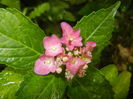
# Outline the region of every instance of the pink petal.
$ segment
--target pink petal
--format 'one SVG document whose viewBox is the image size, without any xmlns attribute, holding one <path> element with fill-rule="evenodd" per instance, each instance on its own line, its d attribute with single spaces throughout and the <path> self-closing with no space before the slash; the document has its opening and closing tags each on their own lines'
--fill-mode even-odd
<svg viewBox="0 0 133 99">
<path fill-rule="evenodd" d="M 72 27 L 67 23 L 65 22 L 61 22 L 61 27 L 64 35 L 64 33 L 69 33 L 73 31 Z"/>
<path fill-rule="evenodd" d="M 75 46 L 82 46 L 82 38 L 80 36 L 80 30 L 74 30 L 68 23 L 64 22 L 63 22 L 62 21 L 61 26 L 63 33 L 63 37 L 61 38 L 61 42 L 67 46 L 68 49 L 69 47 L 69 50 L 73 50 Z"/>
<path fill-rule="evenodd" d="M 34 71 L 35 73 L 41 75 L 46 75 L 50 72 L 47 67 L 43 65 L 42 61 L 39 59 L 35 62 Z"/>
<path fill-rule="evenodd" d="M 92 41 L 88 41 L 86 44 L 87 47 L 96 47 L 96 42 Z"/>
<path fill-rule="evenodd" d="M 48 56 L 55 56 L 61 53 L 62 53 L 62 48 L 63 50 L 62 46 L 61 41 L 56 35 L 52 35 L 51 37 L 46 37 L 43 39 L 43 43 L 44 47 L 46 50 L 45 54 Z"/>
<path fill-rule="evenodd" d="M 42 75 L 46 75 L 51 72 L 55 72 L 56 68 L 55 64 L 54 63 L 54 58 L 49 56 L 47 56 L 43 54 L 44 55 L 41 55 L 39 59 L 36 60 L 34 67 L 34 72 L 37 74 Z M 48 59 L 49 62 L 50 60 L 50 63 L 46 63 Z"/>
<path fill-rule="evenodd" d="M 73 30 L 72 34 L 75 38 L 80 37 L 80 30 Z"/>
<path fill-rule="evenodd" d="M 96 47 L 96 42 L 92 41 L 90 41 L 86 43 L 86 51 L 93 51 L 93 48 Z"/>
<path fill-rule="evenodd" d="M 69 43 L 67 38 L 68 37 L 64 36 L 61 38 L 61 43 L 66 44 L 68 44 Z"/>
<path fill-rule="evenodd" d="M 45 54 L 48 56 L 56 56 L 61 53 L 63 52 L 63 48 L 59 45 L 54 45 L 51 47 L 46 49 Z M 53 48 L 57 49 L 55 50 L 51 49 Z"/>
<path fill-rule="evenodd" d="M 71 52 L 74 48 L 74 46 L 69 44 L 67 44 L 67 47 Z"/>
<path fill-rule="evenodd" d="M 82 46 L 83 45 L 81 41 L 82 41 L 82 38 L 80 37 L 78 38 L 77 38 L 72 41 L 72 45 L 77 46 Z"/>
<path fill-rule="evenodd" d="M 78 71 L 85 63 L 85 61 L 84 61 L 79 58 L 73 58 L 71 59 L 70 60 L 70 61 L 66 63 L 66 67 L 71 73 L 71 74 L 75 75 Z"/>
</svg>

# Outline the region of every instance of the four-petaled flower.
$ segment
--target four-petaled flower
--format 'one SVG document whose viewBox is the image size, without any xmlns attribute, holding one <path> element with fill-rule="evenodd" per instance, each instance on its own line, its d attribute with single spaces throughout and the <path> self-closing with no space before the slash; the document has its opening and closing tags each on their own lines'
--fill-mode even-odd
<svg viewBox="0 0 133 99">
<path fill-rule="evenodd" d="M 51 72 L 54 73 L 55 72 L 57 67 L 56 68 L 54 57 L 48 56 L 47 56 L 43 54 L 44 55 L 41 55 L 39 59 L 36 60 L 34 68 L 34 72 L 37 74 L 41 75 L 45 75 Z"/>
<path fill-rule="evenodd" d="M 46 37 L 43 39 L 43 43 L 45 50 L 46 48 L 45 55 L 50 56 L 55 56 L 63 52 L 63 50 L 62 45 L 60 39 L 55 35 L 50 36 L 52 37 Z"/>
<path fill-rule="evenodd" d="M 82 60 L 82 59 L 75 57 L 71 58 L 66 64 L 66 67 L 68 71 L 70 71 L 71 74 L 74 75 L 78 72 L 79 69 L 85 65 L 85 61 Z"/>
<path fill-rule="evenodd" d="M 75 46 L 79 46 L 78 47 L 82 46 L 82 42 L 80 41 L 82 41 L 82 37 L 80 37 L 80 30 L 73 30 L 73 29 L 70 25 L 65 22 L 63 22 L 62 21 L 61 26 L 63 33 L 63 38 L 62 36 L 61 41 L 63 44 L 67 44 L 66 45 L 69 50 L 73 50 Z"/>
</svg>

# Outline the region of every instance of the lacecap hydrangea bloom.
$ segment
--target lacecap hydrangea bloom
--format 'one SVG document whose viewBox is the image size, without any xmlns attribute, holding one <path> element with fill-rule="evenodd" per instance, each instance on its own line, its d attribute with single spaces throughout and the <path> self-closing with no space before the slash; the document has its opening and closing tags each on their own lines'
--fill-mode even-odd
<svg viewBox="0 0 133 99">
<path fill-rule="evenodd" d="M 65 67 L 65 76 L 67 80 L 69 80 L 73 78 L 76 74 L 80 77 L 84 77 L 85 75 L 86 69 L 88 68 L 88 64 L 91 62 L 92 58 L 92 52 L 94 48 L 95 46 L 96 48 L 96 42 L 92 41 L 90 41 L 86 42 L 86 45 L 83 45 L 82 41 L 82 37 L 80 35 L 80 30 L 74 30 L 68 23 L 64 22 L 62 22 L 61 25 L 62 33 L 62 37 L 60 38 L 53 34 L 52 36 L 48 37 L 44 37 L 43 41 L 43 45 L 45 50 L 45 53 L 40 56 L 36 61 L 34 67 L 34 72 L 39 75 L 46 75 L 50 73 L 55 73 L 55 72 L 59 74 L 62 72 L 63 67 Z"/>
</svg>

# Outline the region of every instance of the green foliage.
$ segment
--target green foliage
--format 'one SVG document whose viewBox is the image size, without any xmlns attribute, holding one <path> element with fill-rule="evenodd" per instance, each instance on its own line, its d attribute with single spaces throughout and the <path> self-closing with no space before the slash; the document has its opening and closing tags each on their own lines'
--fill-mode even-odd
<svg viewBox="0 0 133 99">
<path fill-rule="evenodd" d="M 39 16 L 41 16 L 41 14 L 42 14 L 49 10 L 50 8 L 50 7 L 49 3 L 42 3 L 42 4 L 34 8 L 34 9 L 29 15 L 30 18 L 33 19 Z"/>
<path fill-rule="evenodd" d="M 75 78 L 72 83 L 72 85 L 69 89 L 68 94 L 70 98 L 71 99 L 113 99 L 114 95 L 111 85 L 109 83 L 102 74 L 99 70 L 94 67 L 90 66 L 88 69 L 87 75 L 85 77 L 77 79 Z"/>
<path fill-rule="evenodd" d="M 109 81 L 112 86 L 114 85 L 114 82 L 117 78 L 118 74 L 118 70 L 116 66 L 117 65 L 111 64 L 107 66 L 106 66 L 100 70 L 104 75 L 108 81 Z"/>
<path fill-rule="evenodd" d="M 112 65 L 105 66 L 105 67 L 100 70 L 104 75 L 108 81 L 109 81 L 112 86 L 115 93 L 114 98 L 117 99 L 126 99 L 126 97 L 128 94 L 130 84 L 131 74 L 130 72 L 126 71 L 121 72 L 118 76 L 118 71 L 116 66 L 112 64 Z"/>
<path fill-rule="evenodd" d="M 5 64 L 14 68 L 21 69 L 28 69 L 29 67 L 33 67 L 33 65 L 35 61 L 42 52 L 43 54 L 43 51 L 42 40 L 44 36 L 44 32 L 36 25 L 29 20 L 29 19 L 22 15 L 19 11 L 12 9 L 0 9 L 0 63 L 1 63 Z"/>
<path fill-rule="evenodd" d="M 76 21 L 76 19 L 74 15 L 70 12 L 68 11 L 64 11 L 62 14 L 63 20 L 72 21 Z"/>
<path fill-rule="evenodd" d="M 126 99 L 126 97 L 127 97 L 130 85 L 131 75 L 131 73 L 127 71 L 123 71 L 122 74 L 121 72 L 117 78 L 118 79 L 113 82 L 115 82 L 115 86 L 114 84 L 113 89 L 115 93 L 115 99 Z"/>
<path fill-rule="evenodd" d="M 73 5 L 77 5 L 85 2 L 87 0 L 64 0 L 69 2 Z"/>
<path fill-rule="evenodd" d="M 54 2 L 51 0 L 48 1 L 50 2 L 45 2 L 41 4 L 34 8 L 34 10 L 30 12 L 29 17 L 32 19 L 34 19 L 38 17 L 42 17 L 43 21 L 45 20 L 46 21 L 50 20 L 51 21 L 57 21 L 61 20 L 74 21 L 76 20 L 75 16 L 71 12 L 67 10 L 65 10 L 69 8 L 69 6 L 66 2 L 58 0 L 55 0 Z"/>
<path fill-rule="evenodd" d="M 7 6 L 11 8 L 15 8 L 19 10 L 20 10 L 20 0 L 0 0 L 0 3 Z"/>
<path fill-rule="evenodd" d="M 75 21 L 76 20 L 74 15 L 70 12 L 65 9 L 69 8 L 69 5 L 65 2 L 59 0 L 55 0 L 55 2 L 54 2 L 51 0 L 50 1 L 50 9 L 48 13 L 47 12 L 47 16 L 50 21 L 57 21 L 62 20 L 71 21 Z"/>
<path fill-rule="evenodd" d="M 15 71 L 11 69 L 7 69 L 3 70 L 0 74 L 0 99 L 15 99 L 16 98 L 15 93 L 16 95 L 16 92 L 19 88 L 20 83 L 23 81 L 23 75 L 22 75 L 19 73 L 18 73 Z"/>
<path fill-rule="evenodd" d="M 42 76 L 34 74 L 30 73 L 32 74 L 30 74 L 26 76 L 24 81 L 21 86 L 21 87 L 17 93 L 17 97 L 18 95 L 17 99 L 44 99 L 44 96 L 47 99 L 61 99 L 64 94 L 66 86 L 66 84 L 62 78 L 56 77 L 54 75 Z"/>
<path fill-rule="evenodd" d="M 99 59 L 100 54 L 103 49 L 108 43 L 111 37 L 111 34 L 113 30 L 114 22 L 114 16 L 116 12 L 120 5 L 120 2 L 118 2 L 116 3 L 112 6 L 106 9 L 102 9 L 96 12 L 93 12 L 87 16 L 83 17 L 76 25 L 74 28 L 76 29 L 80 29 L 81 31 L 81 36 L 83 37 L 84 41 L 84 42 L 91 41 L 95 41 L 97 44 L 96 51 L 94 52 L 94 56 L 93 56 L 95 61 L 92 62 L 96 63 Z"/>
</svg>

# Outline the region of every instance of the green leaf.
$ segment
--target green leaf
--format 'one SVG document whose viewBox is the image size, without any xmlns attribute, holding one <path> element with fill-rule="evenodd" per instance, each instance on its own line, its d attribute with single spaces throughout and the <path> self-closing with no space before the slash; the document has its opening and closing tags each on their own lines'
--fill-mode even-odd
<svg viewBox="0 0 133 99">
<path fill-rule="evenodd" d="M 34 9 L 29 15 L 29 16 L 31 19 L 41 16 L 42 14 L 50 9 L 50 7 L 49 3 L 42 3 L 42 4 L 38 6 L 35 8 Z"/>
<path fill-rule="evenodd" d="M 127 71 L 124 71 L 118 75 L 118 71 L 115 65 L 107 65 L 109 66 L 105 66 L 105 67 L 101 69 L 101 71 L 109 82 L 110 82 L 112 86 L 115 93 L 115 99 L 126 99 L 127 94 L 128 96 L 128 92 L 130 85 L 131 73 Z"/>
<path fill-rule="evenodd" d="M 117 3 L 110 7 L 106 9 L 102 9 L 96 12 L 94 12 L 87 16 L 82 18 L 77 24 L 74 28 L 76 29 L 80 29 L 81 31 L 81 36 L 83 37 L 84 41 L 84 42 L 91 41 L 96 41 L 97 45 L 97 46 L 94 53 L 94 60 L 96 60 L 92 62 L 96 64 L 96 62 L 99 58 L 100 54 L 103 49 L 107 44 L 108 41 L 111 37 L 111 32 L 113 31 L 114 17 L 115 14 L 120 4 L 120 2 L 117 2 Z M 69 88 L 69 92 L 68 95 L 69 95 L 71 99 L 112 99 L 114 98 L 114 94 L 112 88 L 112 87 L 110 84 L 102 74 L 102 73 L 95 68 L 93 67 L 91 67 L 92 65 L 88 69 L 86 77 L 79 79 L 75 79 L 72 84 L 72 86 L 73 87 Z"/>
<path fill-rule="evenodd" d="M 21 69 L 27 69 L 31 67 L 33 67 L 33 65 L 35 61 L 43 51 L 42 40 L 44 36 L 44 32 L 36 25 L 27 18 L 24 16 L 18 11 L 14 9 L 0 9 L 0 63 L 5 64 L 14 68 Z"/>
<path fill-rule="evenodd" d="M 58 21 L 63 20 L 67 17 L 66 12 L 66 10 L 64 10 L 69 8 L 69 6 L 66 2 L 59 0 L 54 0 L 54 2 L 51 0 L 50 0 L 49 4 L 50 2 L 50 11 L 48 11 L 47 16 L 50 21 Z M 69 15 L 70 17 L 70 12 Z"/>
<path fill-rule="evenodd" d="M 64 11 L 63 18 L 64 20 L 71 21 L 75 21 L 76 19 L 74 15 L 70 12 L 68 11 Z"/>
<path fill-rule="evenodd" d="M 124 72 L 120 73 L 117 79 L 116 81 L 115 79 L 115 86 L 114 84 L 113 89 L 115 93 L 115 99 L 126 99 L 126 97 L 128 94 L 129 89 L 130 85 L 131 75 L 131 73 L 127 71 L 122 71 Z"/>
<path fill-rule="evenodd" d="M 72 81 L 72 86 L 70 87 L 68 91 L 68 95 L 70 98 L 71 99 L 113 99 L 113 95 L 114 95 L 111 85 L 109 83 L 102 74 L 99 70 L 94 67 L 90 66 L 88 69 L 87 75 L 85 77 L 77 79 L 74 79 L 73 83 Z"/>
<path fill-rule="evenodd" d="M 16 92 L 19 88 L 20 83 L 23 81 L 23 75 L 21 75 L 21 74 L 16 72 L 11 69 L 5 69 L 7 70 L 3 70 L 0 74 L 0 99 L 15 99 L 16 98 L 15 95 Z"/>
<path fill-rule="evenodd" d="M 89 2 L 86 4 L 84 4 L 86 5 L 82 7 L 78 13 L 81 15 L 87 15 L 91 13 L 92 11 L 96 11 L 100 9 L 101 7 L 98 6 L 102 3 L 103 6 L 103 2 L 99 1 L 101 2 L 97 1 L 94 1 L 96 2 Z M 96 5 L 97 5 L 97 6 L 96 7 Z M 102 8 L 103 8 L 103 7 L 102 6 Z"/>
<path fill-rule="evenodd" d="M 17 97 L 18 95 L 17 99 L 45 99 L 43 98 L 48 99 L 62 99 L 63 93 L 64 95 L 66 85 L 64 81 L 62 81 L 64 80 L 58 77 L 53 76 L 55 75 L 42 76 L 33 74 L 31 74 L 26 77 L 24 82 L 22 83 L 21 87 L 17 93 Z"/>
<path fill-rule="evenodd" d="M 85 42 L 90 41 L 95 41 L 97 43 L 96 52 L 95 50 L 93 57 L 94 55 L 94 59 L 96 62 L 99 58 L 100 54 L 103 49 L 108 43 L 109 39 L 110 41 L 112 31 L 113 31 L 114 20 L 114 16 L 117 10 L 120 5 L 120 2 L 118 2 L 116 3 L 112 6 L 106 9 L 102 9 L 96 12 L 93 12 L 89 15 L 84 17 L 78 22 L 74 28 L 76 29 L 80 29 L 81 31 L 81 36 L 83 37 L 83 41 Z M 94 63 L 96 63 L 95 61 Z"/>
<path fill-rule="evenodd" d="M 102 8 L 106 8 L 115 3 L 115 1 L 111 0 L 106 0 L 108 1 L 104 0 L 100 1 L 102 0 L 95 0 L 97 1 L 92 1 L 94 2 L 90 1 L 87 3 L 80 9 L 79 14 L 82 15 L 87 15 L 91 13 L 92 11 L 96 11 Z"/>
<path fill-rule="evenodd" d="M 19 10 L 20 10 L 20 0 L 0 0 L 0 3 L 5 5 L 11 8 L 15 8 Z"/>
<path fill-rule="evenodd" d="M 105 78 L 109 81 L 112 86 L 113 86 L 114 82 L 117 78 L 118 74 L 118 70 L 116 66 L 117 65 L 111 64 L 110 65 L 103 67 L 100 71 L 104 74 Z"/>
</svg>

